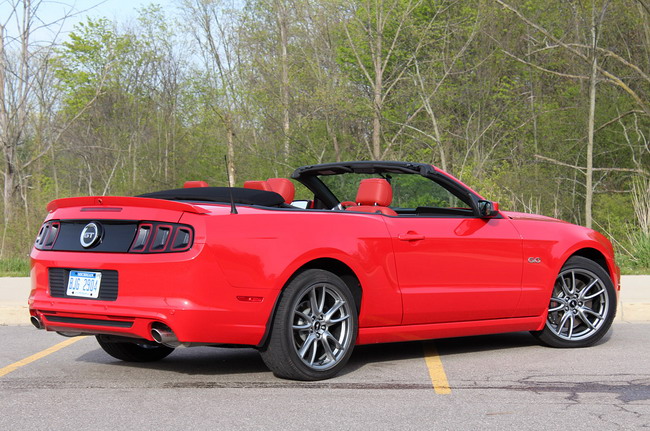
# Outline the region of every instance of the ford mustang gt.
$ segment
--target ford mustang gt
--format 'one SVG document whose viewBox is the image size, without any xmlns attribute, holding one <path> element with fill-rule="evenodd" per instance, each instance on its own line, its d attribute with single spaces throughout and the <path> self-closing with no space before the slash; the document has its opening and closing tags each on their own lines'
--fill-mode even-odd
<svg viewBox="0 0 650 431">
<path fill-rule="evenodd" d="M 598 232 L 548 217 L 504 211 L 450 175 L 428 164 L 377 161 L 332 163 L 297 168 L 290 179 L 276 178 L 246 182 L 243 188 L 209 187 L 204 181 L 189 181 L 183 188 L 154 192 L 134 197 L 94 196 L 52 200 L 32 251 L 32 290 L 28 301 L 33 325 L 65 336 L 94 335 L 104 351 L 120 360 L 145 362 L 163 359 L 179 346 L 250 346 L 258 349 L 264 361 L 277 377 L 304 380 L 332 378 L 344 367 L 356 345 L 530 330 L 543 344 L 558 347 L 584 347 L 598 342 L 609 329 L 616 311 L 620 277 L 611 243 Z M 309 200 L 294 201 L 296 182 L 307 188 Z"/>
</svg>

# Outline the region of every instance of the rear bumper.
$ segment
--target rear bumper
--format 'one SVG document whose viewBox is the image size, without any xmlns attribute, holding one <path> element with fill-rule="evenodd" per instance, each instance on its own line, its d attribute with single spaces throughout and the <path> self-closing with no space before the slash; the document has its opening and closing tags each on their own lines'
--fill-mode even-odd
<svg viewBox="0 0 650 431">
<path fill-rule="evenodd" d="M 191 251 L 180 253 L 136 255 L 127 254 L 72 252 L 32 251 L 32 289 L 29 299 L 30 314 L 40 319 L 45 330 L 91 334 L 106 334 L 151 340 L 152 325 L 161 323 L 169 327 L 181 343 L 230 344 L 258 345 L 263 338 L 278 292 L 264 287 L 235 288 L 226 282 L 213 251 L 203 244 L 196 244 Z M 116 270 L 118 274 L 118 295 L 115 301 L 65 297 L 53 297 L 50 293 L 49 268 L 93 270 Z"/>
</svg>

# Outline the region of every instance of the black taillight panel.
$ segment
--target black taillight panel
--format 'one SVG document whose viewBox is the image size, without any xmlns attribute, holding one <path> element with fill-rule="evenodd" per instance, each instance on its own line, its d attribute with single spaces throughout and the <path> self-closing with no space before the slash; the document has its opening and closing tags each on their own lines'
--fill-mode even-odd
<svg viewBox="0 0 650 431">
<path fill-rule="evenodd" d="M 95 252 L 116 253 L 162 253 L 183 252 L 189 250 L 193 244 L 194 232 L 191 226 L 173 223 L 146 221 L 112 220 L 50 220 L 43 224 L 37 236 L 34 247 L 39 250 Z M 84 228 L 90 224 L 101 225 L 100 237 L 96 244 L 91 247 L 84 247 L 81 242 L 81 237 L 84 233 Z"/>
</svg>

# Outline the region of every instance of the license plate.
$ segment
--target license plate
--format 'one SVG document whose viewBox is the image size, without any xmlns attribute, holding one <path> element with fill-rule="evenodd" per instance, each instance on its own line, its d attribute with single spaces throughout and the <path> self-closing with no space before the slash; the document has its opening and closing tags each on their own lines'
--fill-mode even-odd
<svg viewBox="0 0 650 431">
<path fill-rule="evenodd" d="M 69 275 L 68 284 L 66 294 L 69 296 L 73 296 L 91 298 L 97 298 L 99 294 L 102 273 L 100 272 L 76 271 L 72 270 Z"/>
</svg>

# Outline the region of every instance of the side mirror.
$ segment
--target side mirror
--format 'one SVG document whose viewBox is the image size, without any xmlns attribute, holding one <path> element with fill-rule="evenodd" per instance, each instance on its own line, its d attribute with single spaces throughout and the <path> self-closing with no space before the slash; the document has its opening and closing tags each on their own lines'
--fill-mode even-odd
<svg viewBox="0 0 650 431">
<path fill-rule="evenodd" d="M 478 203 L 479 213 L 480 217 L 485 218 L 491 218 L 497 216 L 499 212 L 499 206 L 498 202 L 494 202 L 486 200 L 479 200 Z"/>
</svg>

